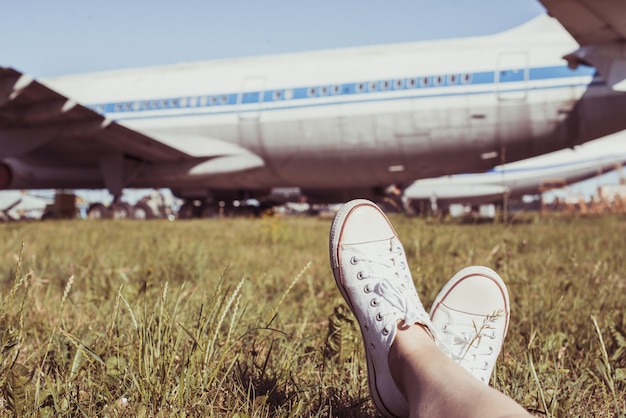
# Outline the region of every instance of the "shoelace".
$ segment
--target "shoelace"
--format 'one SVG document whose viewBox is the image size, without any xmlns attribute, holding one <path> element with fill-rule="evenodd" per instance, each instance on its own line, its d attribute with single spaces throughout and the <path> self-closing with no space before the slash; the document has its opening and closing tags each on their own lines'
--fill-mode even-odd
<svg viewBox="0 0 626 418">
<path fill-rule="evenodd" d="M 408 267 L 402 259 L 403 253 L 401 247 L 395 246 L 393 250 L 375 255 L 368 255 L 368 257 L 353 256 L 351 260 L 353 264 L 360 262 L 368 263 L 371 268 L 372 272 L 368 274 L 364 272 L 360 272 L 357 277 L 359 280 L 368 279 L 375 279 L 377 282 L 375 288 L 370 288 L 370 284 L 366 284 L 364 290 L 367 292 L 374 292 L 387 302 L 389 303 L 390 307 L 378 313 L 377 319 L 382 320 L 386 319 L 389 320 L 388 316 L 398 311 L 403 315 L 402 319 L 408 324 L 418 322 L 423 323 L 429 320 L 424 311 L 420 316 L 421 303 L 415 307 L 415 301 L 408 300 L 411 292 L 406 290 L 410 277 L 405 272 Z M 378 306 L 380 303 L 376 297 L 372 301 L 373 306 Z M 389 328 L 385 327 L 388 333 Z"/>
<path fill-rule="evenodd" d="M 496 337 L 492 319 L 486 319 L 480 327 L 468 325 L 465 326 L 466 330 L 462 331 L 456 327 L 449 324 L 445 324 L 441 332 L 452 335 L 453 339 L 452 343 L 453 347 L 447 346 L 440 342 L 444 349 L 450 356 L 454 360 L 462 364 L 466 369 L 475 370 L 487 370 L 489 366 L 488 362 L 480 358 L 492 355 L 494 350 L 489 344 L 485 344 L 484 338 L 493 340 Z"/>
</svg>

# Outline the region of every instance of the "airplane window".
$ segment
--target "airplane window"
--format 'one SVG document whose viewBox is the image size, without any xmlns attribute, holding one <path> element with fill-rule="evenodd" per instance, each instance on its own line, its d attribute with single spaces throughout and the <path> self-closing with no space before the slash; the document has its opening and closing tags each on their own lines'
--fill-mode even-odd
<svg viewBox="0 0 626 418">
<path fill-rule="evenodd" d="M 462 76 L 462 82 L 463 84 L 467 84 L 471 82 L 471 74 L 470 74 L 467 73 Z"/>
<path fill-rule="evenodd" d="M 221 97 L 221 104 L 227 104 L 228 102 L 228 96 L 225 95 Z"/>
<path fill-rule="evenodd" d="M 166 108 L 167 106 L 167 104 L 166 100 L 161 100 L 159 103 L 159 108 Z"/>
<path fill-rule="evenodd" d="M 280 100 L 282 97 L 282 92 L 279 90 L 275 90 L 273 94 L 273 100 Z"/>
<path fill-rule="evenodd" d="M 326 96 L 328 92 L 328 87 L 326 86 L 321 86 L 319 89 L 319 95 L 322 96 Z"/>
<path fill-rule="evenodd" d="M 421 86 L 428 86 L 430 82 L 430 78 L 428 77 L 423 77 L 421 80 Z"/>
<path fill-rule="evenodd" d="M 369 91 L 376 91 L 377 89 L 377 83 L 376 81 L 372 81 L 371 83 L 370 81 L 369 87 Z"/>
<path fill-rule="evenodd" d="M 199 101 L 200 106 L 206 106 L 208 101 L 209 100 L 207 96 L 202 96 L 200 99 L 200 103 Z M 211 98 L 212 104 L 215 104 L 215 98 Z"/>
<path fill-rule="evenodd" d="M 188 98 L 181 98 L 180 101 L 180 106 L 183 107 L 187 107 L 188 103 Z"/>
<path fill-rule="evenodd" d="M 401 79 L 396 79 L 395 82 L 395 89 L 399 89 L 403 88 L 404 84 L 404 81 Z"/>
<path fill-rule="evenodd" d="M 407 80 L 407 86 L 410 88 L 415 88 L 417 86 L 417 82 L 415 78 L 412 78 Z"/>
<path fill-rule="evenodd" d="M 443 81 L 443 77 L 441 76 L 436 76 L 434 79 L 434 83 L 432 83 L 436 86 L 441 85 Z"/>
<path fill-rule="evenodd" d="M 448 84 L 453 85 L 457 83 L 457 76 L 454 74 L 448 76 Z"/>
<path fill-rule="evenodd" d="M 359 93 L 363 91 L 365 87 L 364 83 L 358 83 L 356 86 L 355 92 Z"/>
<path fill-rule="evenodd" d="M 385 80 L 381 82 L 381 90 L 388 90 L 390 86 L 390 82 L 387 80 Z"/>
<path fill-rule="evenodd" d="M 332 88 L 332 94 L 337 95 L 335 94 L 340 94 L 341 90 L 341 86 L 339 85 L 334 85 Z"/>
<path fill-rule="evenodd" d="M 310 87 L 307 92 L 308 96 L 315 96 L 316 94 L 316 88 L 314 87 Z"/>
<path fill-rule="evenodd" d="M 292 99 L 294 95 L 294 91 L 291 89 L 289 89 L 285 90 L 284 98 L 288 100 Z"/>
<path fill-rule="evenodd" d="M 140 102 L 134 102 L 132 106 L 133 111 L 137 111 L 140 110 Z"/>
<path fill-rule="evenodd" d="M 116 103 L 114 107 L 114 109 L 116 112 L 121 110 L 121 104 L 117 103 Z"/>
</svg>

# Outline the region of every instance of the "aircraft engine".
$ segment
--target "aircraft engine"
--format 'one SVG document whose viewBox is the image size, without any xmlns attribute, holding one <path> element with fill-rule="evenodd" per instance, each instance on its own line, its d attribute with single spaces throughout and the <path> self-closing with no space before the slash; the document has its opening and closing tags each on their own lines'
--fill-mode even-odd
<svg viewBox="0 0 626 418">
<path fill-rule="evenodd" d="M 12 171 L 9 165 L 8 165 L 4 163 L 0 163 L 0 189 L 4 189 L 8 187 L 11 183 L 12 177 Z"/>
</svg>

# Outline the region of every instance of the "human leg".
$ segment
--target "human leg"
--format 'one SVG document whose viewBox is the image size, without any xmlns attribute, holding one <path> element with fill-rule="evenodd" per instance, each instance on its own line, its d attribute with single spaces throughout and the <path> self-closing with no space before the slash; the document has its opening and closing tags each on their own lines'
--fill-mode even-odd
<svg viewBox="0 0 626 418">
<path fill-rule="evenodd" d="M 434 345 L 428 333 L 418 327 L 407 327 L 399 331 L 391 348 L 389 359 L 392 376 L 409 402 L 412 416 L 447 417 L 454 416 L 497 417 L 514 416 L 525 417 L 530 416 L 519 404 L 500 392 L 487 386 L 508 329 L 510 311 L 508 291 L 502 279 L 491 269 L 481 266 L 470 266 L 461 270 L 450 279 L 435 298 L 430 314 L 437 338 Z M 465 370 L 459 370 L 458 364 Z"/>
<path fill-rule="evenodd" d="M 376 407 L 386 416 L 502 416 L 528 416 L 525 410 L 511 399 L 477 380 L 443 352 L 433 341 L 436 328 L 425 313 L 412 281 L 402 246 L 388 219 L 376 205 L 363 199 L 347 203 L 338 213 L 331 228 L 330 247 L 331 264 L 337 285 L 359 322 L 365 346 L 370 391 Z M 453 292 L 446 292 L 437 302 L 434 318 L 445 318 L 452 308 L 458 307 L 455 303 L 459 290 L 466 289 L 470 280 L 457 280 Z M 471 343 L 468 348 L 472 356 L 482 354 Z M 460 362 L 465 367 L 471 362 Z M 504 337 L 506 330 L 500 333 Z"/>
<path fill-rule="evenodd" d="M 442 351 L 430 337 L 430 334 L 418 325 L 407 326 L 401 325 L 389 353 L 389 365 L 391 373 L 399 389 L 409 402 L 410 417 L 478 417 L 482 418 L 499 417 L 530 417 L 529 413 L 512 399 L 500 392 L 486 385 L 468 373 Z"/>
<path fill-rule="evenodd" d="M 431 325 L 430 320 L 419 299 L 410 274 L 402 246 L 393 228 L 387 218 L 377 206 L 367 200 L 355 200 L 344 205 L 336 215 L 331 228 L 330 241 L 330 258 L 334 276 L 338 287 L 359 323 L 364 342 L 367 363 L 369 388 L 375 405 L 383 415 L 390 417 L 409 415 L 408 403 L 392 379 L 389 368 L 388 358 L 389 350 L 397 332 L 398 321 Z"/>
<path fill-rule="evenodd" d="M 437 345 L 450 357 L 483 383 L 488 384 L 507 332 L 510 315 L 510 308 L 508 292 L 505 284 L 498 274 L 490 268 L 482 266 L 469 266 L 456 273 L 444 286 L 436 297 L 429 313 L 437 334 Z"/>
</svg>

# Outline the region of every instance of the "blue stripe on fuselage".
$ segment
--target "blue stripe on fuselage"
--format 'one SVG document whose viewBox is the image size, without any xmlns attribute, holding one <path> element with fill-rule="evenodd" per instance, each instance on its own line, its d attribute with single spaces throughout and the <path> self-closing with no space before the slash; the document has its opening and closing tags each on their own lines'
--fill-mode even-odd
<svg viewBox="0 0 626 418">
<path fill-rule="evenodd" d="M 432 97 L 443 97 L 491 93 L 491 91 L 469 92 L 451 92 L 448 87 L 460 86 L 495 85 L 496 77 L 493 71 L 471 73 L 426 75 L 413 77 L 352 82 L 333 85 L 320 85 L 301 87 L 195 96 L 185 96 L 168 98 L 92 104 L 87 107 L 99 113 L 106 114 L 119 120 L 142 119 L 157 117 L 176 117 L 203 114 L 219 114 L 252 111 L 259 111 L 259 107 L 247 110 L 241 105 L 264 104 L 272 104 L 272 107 L 266 107 L 261 110 L 282 110 L 292 108 L 366 102 L 373 101 L 401 100 Z M 580 66 L 575 70 L 565 66 L 560 66 L 533 68 L 528 69 L 528 82 L 547 81 L 577 77 L 596 76 L 594 67 Z M 502 84 L 524 81 L 524 71 L 503 70 L 499 75 L 499 92 L 524 90 L 519 88 L 503 89 Z M 416 91 L 415 95 L 382 96 L 381 92 L 410 91 Z M 195 112 L 163 114 L 164 110 L 203 109 L 203 112 Z M 557 84 L 530 88 L 535 89 L 560 88 L 574 86 Z M 323 97 L 336 97 L 337 99 L 320 104 L 318 99 Z M 576 86 L 589 84 L 577 82 Z M 158 115 L 153 114 L 154 111 L 160 111 Z M 591 82 L 595 85 L 600 83 Z"/>
</svg>

